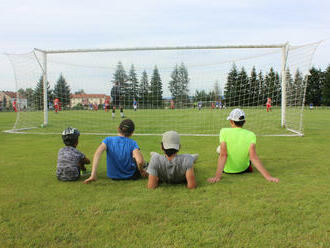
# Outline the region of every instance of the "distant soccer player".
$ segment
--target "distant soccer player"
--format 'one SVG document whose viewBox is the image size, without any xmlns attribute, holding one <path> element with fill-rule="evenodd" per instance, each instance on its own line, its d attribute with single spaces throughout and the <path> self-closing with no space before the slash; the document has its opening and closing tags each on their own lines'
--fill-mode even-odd
<svg viewBox="0 0 330 248">
<path fill-rule="evenodd" d="M 98 109 L 98 105 L 95 101 L 93 104 L 93 107 L 96 112 Z"/>
<path fill-rule="evenodd" d="M 90 101 L 88 105 L 89 106 L 89 110 L 92 111 L 93 109 L 93 105 Z"/>
<path fill-rule="evenodd" d="M 138 104 L 135 98 L 134 97 L 133 104 L 133 108 L 135 112 L 137 110 L 137 106 Z"/>
<path fill-rule="evenodd" d="M 14 99 L 13 104 L 12 103 L 14 111 L 17 112 L 16 101 L 16 99 Z"/>
<path fill-rule="evenodd" d="M 215 109 L 215 105 L 213 101 L 211 104 L 211 108 L 214 109 Z"/>
<path fill-rule="evenodd" d="M 123 112 L 123 108 L 121 104 L 121 90 L 118 82 L 115 82 L 115 84 L 112 88 L 111 91 L 112 105 L 113 103 L 112 110 L 112 116 L 114 119 L 115 115 L 115 111 L 118 106 L 120 109 L 120 114 L 123 119 L 125 117 Z"/>
<path fill-rule="evenodd" d="M 309 108 L 311 110 L 313 110 L 314 106 L 313 107 L 313 103 L 310 103 Z"/>
<path fill-rule="evenodd" d="M 172 99 L 170 102 L 170 107 L 173 111 L 175 107 L 174 103 L 174 100 Z"/>
<path fill-rule="evenodd" d="M 198 109 L 201 110 L 202 108 L 202 101 L 199 101 L 198 104 Z"/>
<path fill-rule="evenodd" d="M 212 183 L 218 182 L 222 177 L 223 172 L 229 174 L 236 174 L 241 173 L 252 172 L 251 162 L 264 177 L 264 178 L 270 182 L 274 182 L 278 183 L 279 179 L 271 176 L 267 170 L 265 169 L 256 152 L 256 135 L 252 132 L 242 128 L 245 123 L 245 114 L 243 110 L 239 109 L 234 109 L 229 115 L 227 119 L 230 121 L 231 128 L 222 128 L 220 131 L 220 145 L 217 150 L 218 154 L 219 153 L 217 169 L 214 177 L 208 179 L 209 182 Z"/>
<path fill-rule="evenodd" d="M 110 108 L 110 101 L 107 97 L 104 102 L 104 106 L 105 112 L 108 112 Z"/>
<path fill-rule="evenodd" d="M 271 111 L 272 110 L 271 107 L 271 98 L 267 98 L 266 108 L 267 112 Z"/>
<path fill-rule="evenodd" d="M 78 144 L 78 140 L 80 135 L 79 129 L 69 127 L 62 132 L 62 140 L 66 146 L 60 149 L 58 153 L 58 157 L 56 175 L 59 181 L 75 181 L 79 179 L 81 174 L 83 175 L 87 175 L 85 164 L 89 164 L 90 160 L 82 153 L 78 150 L 76 148 Z"/>
<path fill-rule="evenodd" d="M 58 113 L 59 109 L 59 100 L 57 97 L 54 101 L 54 107 L 55 113 Z"/>
</svg>

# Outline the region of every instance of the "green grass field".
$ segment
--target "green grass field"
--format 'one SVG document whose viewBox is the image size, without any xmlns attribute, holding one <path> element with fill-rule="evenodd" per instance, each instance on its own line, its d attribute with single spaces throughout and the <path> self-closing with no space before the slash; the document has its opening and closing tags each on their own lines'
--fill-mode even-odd
<svg viewBox="0 0 330 248">
<path fill-rule="evenodd" d="M 173 129 L 182 134 L 197 134 L 218 135 L 220 128 L 228 125 L 226 118 L 233 108 L 227 108 L 222 110 L 216 109 L 205 108 L 200 111 L 196 109 L 191 108 L 189 109 L 177 109 L 173 110 L 167 109 L 142 109 L 135 112 L 131 109 L 125 110 L 125 115 L 129 118 L 133 119 L 136 125 L 136 134 L 161 134 L 169 129 Z M 77 128 L 83 133 L 113 133 L 119 125 L 121 119 L 118 111 L 116 111 L 116 118 L 112 118 L 111 113 L 103 110 L 95 111 L 79 110 L 71 111 L 60 111 L 57 115 L 54 111 L 50 111 L 48 117 L 48 124 L 47 128 L 32 129 L 27 132 L 34 133 L 59 133 L 67 127 L 72 126 Z M 281 112 L 280 107 L 274 107 L 272 111 L 267 113 L 265 107 L 250 107 L 244 109 L 247 115 L 248 121 L 245 128 L 252 130 L 258 135 L 277 135 L 290 134 L 287 130 L 281 127 Z M 43 112 L 20 112 L 16 128 L 39 127 L 43 122 Z M 300 108 L 297 107 L 287 108 L 287 126 L 295 130 L 299 129 Z"/>
<path fill-rule="evenodd" d="M 217 157 L 215 151 L 218 141 L 218 137 L 182 137 L 182 152 L 199 153 L 200 157 L 195 166 L 198 188 L 190 191 L 183 185 L 162 185 L 155 190 L 148 190 L 146 186 L 147 180 L 129 181 L 112 181 L 106 177 L 105 155 L 103 156 L 98 172 L 98 182 L 85 186 L 82 181 L 67 183 L 56 181 L 55 172 L 58 149 L 63 146 L 60 135 L 11 134 L 0 132 L 0 247 L 329 247 L 330 221 L 330 179 L 330 161 L 328 155 L 330 144 L 330 110 L 304 111 L 305 121 L 305 137 L 258 137 L 257 146 L 258 154 L 272 175 L 280 178 L 280 184 L 269 183 L 257 172 L 239 175 L 224 175 L 221 182 L 211 185 L 205 180 L 215 173 Z M 96 148 L 105 136 L 99 135 L 81 135 L 78 148 L 91 159 Z M 159 151 L 160 136 L 132 136 L 140 145 L 144 157 L 149 160 L 149 151 Z M 15 113 L 0 113 L 0 130 L 10 129 L 15 121 Z"/>
</svg>

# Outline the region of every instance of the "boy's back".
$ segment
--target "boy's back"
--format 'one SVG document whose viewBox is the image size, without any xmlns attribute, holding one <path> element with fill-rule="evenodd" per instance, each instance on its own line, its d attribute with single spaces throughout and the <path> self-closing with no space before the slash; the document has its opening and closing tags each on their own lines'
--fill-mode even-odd
<svg viewBox="0 0 330 248">
<path fill-rule="evenodd" d="M 139 149 L 137 142 L 127 137 L 117 136 L 113 137 L 109 137 L 105 138 L 102 142 L 106 145 L 107 149 L 107 176 L 114 179 L 118 179 L 129 178 L 133 176 L 135 172 L 137 167 L 135 162 L 134 162 L 132 154 L 135 149 Z"/>
<path fill-rule="evenodd" d="M 56 175 L 59 180 L 66 181 L 73 181 L 79 179 L 80 175 L 79 163 L 85 156 L 85 155 L 75 148 L 70 146 L 66 146 L 66 147 L 61 148 L 58 153 L 58 157 Z"/>
<path fill-rule="evenodd" d="M 227 118 L 230 122 L 231 128 L 227 128 L 221 129 L 220 134 L 220 145 L 217 150 L 219 154 L 218 161 L 217 169 L 214 177 L 207 179 L 211 183 L 215 183 L 221 180 L 222 175 L 223 171 L 227 173 L 238 173 L 251 172 L 253 167 L 250 167 L 251 162 L 257 169 L 268 181 L 277 183 L 279 179 L 271 176 L 265 168 L 257 155 L 256 150 L 256 137 L 254 133 L 242 128 L 245 123 L 245 114 L 243 110 L 237 108 L 232 110 Z"/>
<path fill-rule="evenodd" d="M 192 168 L 195 159 L 192 155 L 188 154 L 184 154 L 176 155 L 172 160 L 168 160 L 165 156 L 157 153 L 153 153 L 150 162 L 148 166 L 147 172 L 152 175 L 157 176 L 161 182 L 172 183 L 179 183 L 186 182 L 186 171 Z"/>
<path fill-rule="evenodd" d="M 227 173 L 238 173 L 243 171 L 247 169 L 250 163 L 249 156 L 249 149 L 251 144 L 256 144 L 256 137 L 254 133 L 248 130 L 241 128 L 223 128 L 220 132 L 220 143 L 224 142 L 226 143 L 228 156 L 226 164 L 224 170 Z"/>
</svg>

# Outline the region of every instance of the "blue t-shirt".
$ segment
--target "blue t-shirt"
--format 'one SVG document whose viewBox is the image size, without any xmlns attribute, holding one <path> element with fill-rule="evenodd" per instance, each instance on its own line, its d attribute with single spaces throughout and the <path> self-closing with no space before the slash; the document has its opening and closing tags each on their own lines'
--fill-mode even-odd
<svg viewBox="0 0 330 248">
<path fill-rule="evenodd" d="M 137 168 L 135 161 L 133 159 L 133 150 L 139 149 L 137 142 L 129 138 L 120 136 L 110 137 L 105 138 L 102 142 L 106 145 L 107 149 L 107 177 L 115 179 L 127 179 L 133 176 Z"/>
</svg>

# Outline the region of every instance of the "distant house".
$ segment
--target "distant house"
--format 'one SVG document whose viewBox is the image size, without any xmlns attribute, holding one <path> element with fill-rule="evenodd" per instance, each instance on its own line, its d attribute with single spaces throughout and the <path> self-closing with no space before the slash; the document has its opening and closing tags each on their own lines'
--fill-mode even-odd
<svg viewBox="0 0 330 248">
<path fill-rule="evenodd" d="M 104 104 L 105 99 L 109 99 L 110 101 L 110 96 L 109 96 L 105 94 L 72 94 L 70 97 L 70 103 L 71 107 L 73 107 L 79 104 L 80 104 L 84 106 L 88 106 L 88 104 L 95 104 L 99 105 L 100 104 Z"/>
<path fill-rule="evenodd" d="M 16 92 L 8 91 L 0 91 L 0 98 L 1 106 L 4 108 L 8 108 L 16 99 L 16 104 L 18 108 L 23 109 L 27 108 L 27 99 L 21 97 L 17 98 L 17 94 Z"/>
</svg>

